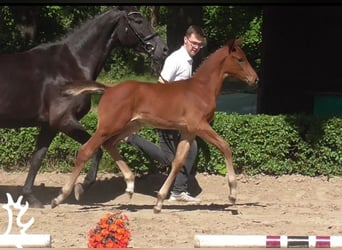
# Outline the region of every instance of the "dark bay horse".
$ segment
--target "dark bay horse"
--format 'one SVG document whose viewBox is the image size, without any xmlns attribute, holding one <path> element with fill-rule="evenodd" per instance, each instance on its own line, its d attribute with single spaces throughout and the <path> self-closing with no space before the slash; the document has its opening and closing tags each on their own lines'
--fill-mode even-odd
<svg viewBox="0 0 342 250">
<path fill-rule="evenodd" d="M 90 137 L 90 136 L 78 121 L 89 111 L 91 104 L 91 95 L 83 94 L 76 97 L 61 95 L 60 89 L 68 82 L 75 80 L 95 80 L 103 67 L 106 60 L 113 48 L 118 47 L 134 48 L 139 52 L 147 53 L 156 62 L 162 62 L 168 54 L 168 48 L 164 42 L 151 26 L 148 20 L 133 6 L 119 6 L 110 9 L 94 17 L 59 41 L 38 46 L 22 53 L 10 54 L 4 54 L 0 56 L 0 128 L 13 128 L 33 126 L 37 126 L 41 128 L 36 144 L 35 150 L 30 161 L 30 168 L 23 189 L 23 195 L 32 207 L 43 207 L 42 203 L 36 198 L 32 192 L 34 181 L 43 159 L 51 142 L 58 132 L 62 132 L 83 145 Z M 97 150 L 93 158 L 93 162 L 83 185 L 79 187 L 77 195 L 80 195 L 95 181 L 99 162 L 102 154 L 101 150 Z"/>
<path fill-rule="evenodd" d="M 95 151 L 102 146 L 110 153 L 122 172 L 127 185 L 126 192 L 132 195 L 134 190 L 134 175 L 128 166 L 123 160 L 118 151 L 117 146 L 123 138 L 136 131 L 144 125 L 149 125 L 156 128 L 181 130 L 181 137 L 169 175 L 158 193 L 157 203 L 154 208 L 154 212 L 160 212 L 164 201 L 175 177 L 182 167 L 192 141 L 198 136 L 215 146 L 220 150 L 224 157 L 228 172 L 229 196 L 230 201 L 235 203 L 236 197 L 236 188 L 237 184 L 234 169 L 232 163 L 232 154 L 229 145 L 211 128 L 210 123 L 214 118 L 216 103 L 224 78 L 228 76 L 235 77 L 252 86 L 256 85 L 259 77 L 249 63 L 244 52 L 241 48 L 242 39 L 228 40 L 228 45 L 220 48 L 205 60 L 190 79 L 173 82 L 172 84 L 154 84 L 135 81 L 126 81 L 113 87 L 106 86 L 96 82 L 90 83 L 86 81 L 73 83 L 63 92 L 76 96 L 82 93 L 103 92 L 98 108 L 98 123 L 96 131 L 92 137 L 79 149 L 74 168 L 69 179 L 62 188 L 59 196 L 52 200 L 52 207 L 58 206 L 71 192 L 80 173 L 85 164 Z"/>
</svg>

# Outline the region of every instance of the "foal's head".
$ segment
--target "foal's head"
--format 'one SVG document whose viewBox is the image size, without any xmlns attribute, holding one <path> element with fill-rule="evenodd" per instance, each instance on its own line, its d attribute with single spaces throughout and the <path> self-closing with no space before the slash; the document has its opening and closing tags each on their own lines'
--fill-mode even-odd
<svg viewBox="0 0 342 250">
<path fill-rule="evenodd" d="M 241 49 L 242 39 L 232 39 L 228 41 L 228 55 L 223 63 L 223 71 L 226 76 L 231 76 L 239 79 L 246 82 L 250 86 L 256 85 L 259 79 L 255 71 L 250 64 L 243 50 Z"/>
<path fill-rule="evenodd" d="M 124 12 L 123 16 L 117 27 L 117 31 L 119 39 L 122 45 L 133 48 L 136 48 L 138 51 L 145 52 L 155 61 L 161 62 L 165 59 L 168 54 L 168 48 L 166 44 L 156 32 L 155 32 L 147 18 L 144 17 L 135 6 L 119 6 L 118 9 Z"/>
</svg>

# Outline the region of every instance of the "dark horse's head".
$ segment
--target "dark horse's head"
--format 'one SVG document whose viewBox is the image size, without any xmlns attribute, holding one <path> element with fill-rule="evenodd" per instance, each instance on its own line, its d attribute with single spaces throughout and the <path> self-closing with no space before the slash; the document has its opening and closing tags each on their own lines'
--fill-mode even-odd
<svg viewBox="0 0 342 250">
<path fill-rule="evenodd" d="M 119 22 L 119 27 L 117 27 L 118 35 L 120 42 L 126 46 L 132 47 L 142 52 L 146 52 L 153 61 L 160 65 L 164 60 L 168 54 L 168 48 L 166 44 L 156 32 L 155 32 L 147 18 L 142 15 L 135 6 L 119 6 L 118 9 L 124 12 L 123 18 L 125 19 L 125 22 Z"/>
</svg>

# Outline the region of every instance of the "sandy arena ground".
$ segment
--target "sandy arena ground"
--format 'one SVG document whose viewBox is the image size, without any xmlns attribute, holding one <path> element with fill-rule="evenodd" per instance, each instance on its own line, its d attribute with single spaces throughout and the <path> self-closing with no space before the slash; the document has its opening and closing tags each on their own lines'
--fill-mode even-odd
<svg viewBox="0 0 342 250">
<path fill-rule="evenodd" d="M 306 177 L 298 175 L 277 177 L 267 176 L 238 176 L 238 197 L 237 204 L 238 214 L 233 215 L 231 206 L 227 199 L 228 193 L 227 177 L 199 174 L 195 177 L 202 190 L 195 189 L 196 185 L 192 185 L 192 190 L 197 190 L 202 201 L 199 205 L 165 202 L 161 214 L 153 214 L 153 207 L 156 201 L 156 191 L 160 188 L 165 176 L 161 175 L 151 175 L 137 179 L 135 193 L 131 201 L 124 192 L 125 186 L 122 178 L 111 174 L 99 174 L 98 181 L 88 192 L 82 201 L 78 202 L 72 197 L 58 207 L 51 209 L 50 202 L 57 194 L 69 175 L 58 173 L 40 173 L 37 177 L 35 184 L 35 192 L 45 205 L 44 209 L 29 209 L 23 218 L 23 222 L 34 216 L 35 222 L 27 233 L 36 234 L 50 234 L 52 238 L 52 248 L 87 248 L 87 231 L 94 227 L 103 214 L 119 210 L 123 211 L 129 216 L 132 235 L 129 247 L 140 248 L 194 248 L 194 234 L 217 234 L 304 235 L 342 235 L 342 177 L 334 177 L 329 180 L 325 177 Z M 27 172 L 15 173 L 8 173 L 0 170 L 0 204 L 7 204 L 6 192 L 11 193 L 15 202 L 20 194 Z M 0 206 L 0 235 L 7 229 L 7 211 Z"/>
</svg>

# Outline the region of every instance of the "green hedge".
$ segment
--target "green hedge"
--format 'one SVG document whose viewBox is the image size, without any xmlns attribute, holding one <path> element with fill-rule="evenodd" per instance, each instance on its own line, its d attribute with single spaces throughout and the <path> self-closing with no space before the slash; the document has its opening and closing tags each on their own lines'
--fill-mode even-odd
<svg viewBox="0 0 342 250">
<path fill-rule="evenodd" d="M 251 115 L 227 114 L 217 111 L 213 126 L 214 130 L 228 142 L 233 152 L 233 160 L 235 168 L 238 173 L 244 173 L 252 175 L 261 173 L 271 175 L 293 174 L 297 173 L 310 176 L 323 175 L 329 176 L 342 175 L 342 117 L 336 117 L 327 118 L 301 115 L 279 115 L 275 116 L 263 115 Z M 0 167 L 9 171 L 28 164 L 29 158 L 34 149 L 35 139 L 38 133 L 37 128 L 21 128 L 19 129 L 2 129 L 0 141 Z M 66 172 L 71 170 L 78 149 L 80 145 L 63 134 L 59 134 L 54 140 L 43 163 L 43 171 L 55 170 Z M 198 172 L 206 172 L 216 174 L 225 174 L 226 170 L 221 153 L 214 147 L 198 139 L 199 147 Z M 157 162 L 151 162 L 137 149 L 123 142 L 120 146 L 121 154 L 136 173 L 149 173 L 159 166 Z M 96 113 L 91 112 L 81 120 L 84 127 L 92 134 L 96 127 L 97 118 Z M 109 155 L 105 152 L 99 170 L 109 172 L 118 171 Z M 139 133 L 144 137 L 154 142 L 158 143 L 158 138 L 153 128 L 144 127 Z"/>
<path fill-rule="evenodd" d="M 319 175 L 342 175 L 342 128 L 341 126 L 342 118 L 338 117 L 327 118 L 299 115 L 279 115 L 275 116 L 263 115 L 226 115 L 223 113 L 217 113 L 213 127 L 230 145 L 233 153 L 233 160 L 235 168 L 238 172 L 244 172 L 248 174 L 255 174 L 262 173 L 272 175 L 294 174 L 295 173 L 312 176 Z M 225 168 L 223 164 L 223 159 L 218 151 L 209 146 L 210 155 L 206 157 L 203 153 L 199 165 L 203 167 L 202 171 L 225 173 Z"/>
</svg>

